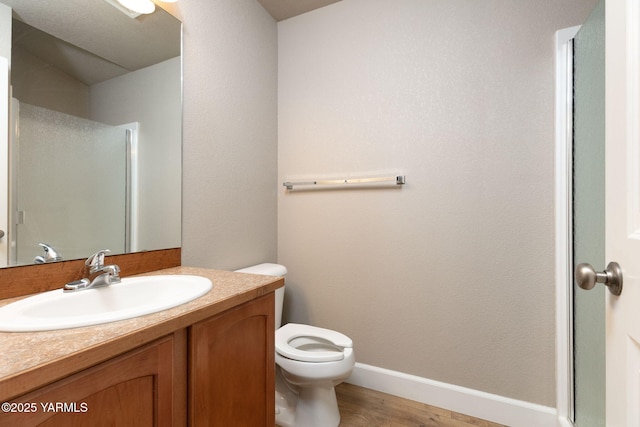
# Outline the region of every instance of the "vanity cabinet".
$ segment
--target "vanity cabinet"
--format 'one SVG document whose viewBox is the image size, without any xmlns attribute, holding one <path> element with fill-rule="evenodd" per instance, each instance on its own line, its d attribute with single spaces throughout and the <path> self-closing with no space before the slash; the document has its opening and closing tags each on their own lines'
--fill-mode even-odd
<svg viewBox="0 0 640 427">
<path fill-rule="evenodd" d="M 182 330 L 64 379 L 12 400 L 11 404 L 16 412 L 0 412 L 0 426 L 154 426 L 186 426 L 186 376 L 185 372 L 186 348 L 186 332 Z"/>
<path fill-rule="evenodd" d="M 199 315 L 169 335 L 11 400 L 10 404 L 17 412 L 0 412 L 0 426 L 64 426 L 187 426 L 254 427 L 275 425 L 274 296 L 273 291 L 230 308 L 204 320 Z M 62 360 L 57 363 L 68 369 L 71 362 Z"/>
<path fill-rule="evenodd" d="M 189 410 L 190 426 L 215 426 L 254 427 L 275 425 L 274 293 L 266 295 L 193 325 L 190 330 Z"/>
</svg>

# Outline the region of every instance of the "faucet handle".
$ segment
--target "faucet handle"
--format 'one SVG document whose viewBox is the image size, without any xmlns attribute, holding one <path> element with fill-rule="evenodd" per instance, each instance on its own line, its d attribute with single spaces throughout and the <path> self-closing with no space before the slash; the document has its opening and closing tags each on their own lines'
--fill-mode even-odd
<svg viewBox="0 0 640 427">
<path fill-rule="evenodd" d="M 38 245 L 42 247 L 45 253 L 45 257 L 36 257 L 35 263 L 43 263 L 48 262 L 59 261 L 63 259 L 61 255 L 50 245 L 45 243 L 38 243 Z"/>
<path fill-rule="evenodd" d="M 98 251 L 86 259 L 85 266 L 90 267 L 90 272 L 93 273 L 101 269 L 104 265 L 104 260 L 105 254 L 112 252 L 108 249 L 104 249 Z"/>
</svg>

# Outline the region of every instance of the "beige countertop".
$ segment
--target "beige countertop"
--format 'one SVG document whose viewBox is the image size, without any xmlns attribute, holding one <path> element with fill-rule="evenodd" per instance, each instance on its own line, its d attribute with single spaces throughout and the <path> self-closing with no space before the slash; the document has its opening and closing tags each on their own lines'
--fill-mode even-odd
<svg viewBox="0 0 640 427">
<path fill-rule="evenodd" d="M 38 387 L 59 379 L 186 327 L 248 301 L 269 293 L 285 284 L 282 278 L 190 267 L 175 267 L 142 275 L 173 274 L 184 274 L 197 275 L 209 278 L 213 284 L 213 290 L 197 299 L 173 308 L 139 317 L 105 324 L 78 328 L 39 332 L 0 332 L 0 403 Z M 20 297 L 0 301 L 0 306 L 24 298 Z"/>
</svg>

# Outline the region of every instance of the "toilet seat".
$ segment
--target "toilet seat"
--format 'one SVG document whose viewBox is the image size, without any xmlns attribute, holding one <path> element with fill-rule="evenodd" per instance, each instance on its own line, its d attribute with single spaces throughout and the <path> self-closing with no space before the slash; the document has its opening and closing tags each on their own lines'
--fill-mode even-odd
<svg viewBox="0 0 640 427">
<path fill-rule="evenodd" d="M 353 344 L 352 340 L 345 335 L 336 331 L 302 324 L 288 323 L 275 331 L 275 345 L 277 353 L 284 357 L 294 360 L 305 362 L 323 362 L 338 361 L 344 359 L 344 355 L 343 351 L 328 350 L 324 351 L 306 351 L 295 347 L 290 344 L 293 340 L 300 338 L 309 338 L 311 342 L 314 338 L 322 341 L 326 341 L 336 347 L 343 348 L 351 348 Z"/>
</svg>

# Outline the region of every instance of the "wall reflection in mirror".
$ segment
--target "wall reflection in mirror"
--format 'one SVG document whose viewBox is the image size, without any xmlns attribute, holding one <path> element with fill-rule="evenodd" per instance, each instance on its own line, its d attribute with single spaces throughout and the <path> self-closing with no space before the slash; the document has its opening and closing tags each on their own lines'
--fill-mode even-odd
<svg viewBox="0 0 640 427">
<path fill-rule="evenodd" d="M 159 7 L 153 14 L 130 18 L 104 0 L 61 0 L 50 2 L 34 0 L 0 0 L 13 9 L 10 78 L 13 99 L 10 104 L 8 227 L 6 253 L 0 253 L 7 266 L 83 258 L 100 249 L 109 248 L 114 254 L 178 247 L 181 243 L 181 23 Z M 48 256 L 54 250 L 57 257 Z"/>
</svg>

